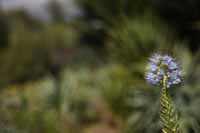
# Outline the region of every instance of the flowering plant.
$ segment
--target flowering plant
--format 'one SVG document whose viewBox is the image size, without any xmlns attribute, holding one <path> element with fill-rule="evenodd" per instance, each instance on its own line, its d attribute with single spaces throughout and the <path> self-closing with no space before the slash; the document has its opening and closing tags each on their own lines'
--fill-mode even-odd
<svg viewBox="0 0 200 133">
<path fill-rule="evenodd" d="M 160 117 L 162 125 L 162 133 L 177 133 L 179 132 L 177 120 L 177 116 L 174 112 L 174 107 L 173 109 L 172 103 L 167 92 L 168 88 L 169 88 L 180 83 L 181 81 L 181 71 L 179 66 L 176 60 L 168 55 L 161 55 L 155 54 L 151 59 L 150 57 L 150 62 L 147 67 L 147 71 L 145 75 L 146 80 L 150 83 L 154 85 L 161 85 L 162 87 L 160 102 Z"/>
</svg>

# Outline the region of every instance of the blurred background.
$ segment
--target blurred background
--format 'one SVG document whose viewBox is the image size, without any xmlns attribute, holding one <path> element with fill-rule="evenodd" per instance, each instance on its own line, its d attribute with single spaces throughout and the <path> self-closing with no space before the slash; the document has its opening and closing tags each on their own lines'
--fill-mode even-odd
<svg viewBox="0 0 200 133">
<path fill-rule="evenodd" d="M 149 85 L 144 79 L 144 72 L 150 56 L 154 53 L 167 53 L 177 58 L 183 70 L 184 75 L 182 84 L 181 85 L 170 88 L 170 95 L 178 112 L 181 133 L 200 133 L 200 38 L 200 0 L 194 0 L 89 0 L 0 0 L 0 133 L 159 133 L 159 115 L 158 117 L 160 88 Z"/>
</svg>

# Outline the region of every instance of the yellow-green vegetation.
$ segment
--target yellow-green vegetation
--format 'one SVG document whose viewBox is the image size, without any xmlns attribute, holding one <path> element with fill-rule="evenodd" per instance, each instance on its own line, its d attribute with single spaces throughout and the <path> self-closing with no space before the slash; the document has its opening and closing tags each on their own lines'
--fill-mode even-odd
<svg viewBox="0 0 200 133">
<path fill-rule="evenodd" d="M 0 16 L 0 92 L 0 133 L 160 133 L 161 130 L 159 117 L 160 99 L 160 89 L 147 84 L 144 77 L 145 70 L 149 56 L 155 53 L 168 53 L 176 57 L 180 61 L 183 72 L 183 80 L 181 84 L 167 89 L 167 94 L 163 93 L 163 103 L 173 101 L 173 108 L 178 111 L 180 133 L 198 133 L 200 130 L 200 110 L 199 106 L 200 100 L 200 66 L 199 31 L 193 26 L 194 16 L 198 16 L 199 12 L 195 15 L 189 10 L 194 8 L 190 5 L 188 10 L 181 16 L 177 10 L 184 6 L 185 2 L 178 6 L 175 0 L 173 8 L 180 7 L 176 10 L 168 7 L 171 3 L 163 5 L 158 0 L 152 3 L 151 0 L 110 0 L 76 0 L 75 2 L 81 10 L 81 14 L 69 19 L 63 15 L 56 17 L 58 9 L 50 11 L 54 14 L 53 20 L 48 20 L 42 21 L 30 15 L 24 11 L 1 11 Z M 177 18 L 173 19 L 170 15 L 172 10 L 176 13 Z M 172 109 L 170 105 L 167 115 L 171 116 Z M 195 8 L 194 12 L 200 8 Z"/>
</svg>

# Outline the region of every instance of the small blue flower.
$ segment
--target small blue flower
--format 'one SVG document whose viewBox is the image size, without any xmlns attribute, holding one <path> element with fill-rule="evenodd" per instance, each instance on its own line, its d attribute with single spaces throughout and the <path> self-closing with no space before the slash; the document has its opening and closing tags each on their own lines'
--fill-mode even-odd
<svg viewBox="0 0 200 133">
<path fill-rule="evenodd" d="M 148 73 L 147 75 L 146 73 L 146 78 L 148 82 L 153 84 L 156 85 L 159 81 L 160 80 L 156 77 L 158 76 L 153 73 Z"/>
<path fill-rule="evenodd" d="M 177 63 L 173 61 L 172 60 L 169 64 L 169 69 L 172 70 L 179 68 L 178 67 Z"/>
<path fill-rule="evenodd" d="M 163 76 L 164 76 L 165 73 L 163 69 L 159 69 L 157 72 L 158 75 Z"/>
<path fill-rule="evenodd" d="M 164 82 L 163 81 L 164 76 L 168 77 L 167 78 L 166 85 L 167 83 L 167 88 L 169 88 L 173 85 L 179 84 L 181 81 L 181 71 L 175 59 L 171 57 L 168 55 L 160 55 L 156 54 L 149 60 L 151 61 L 147 67 L 146 77 L 145 75 L 145 77 L 148 82 L 154 84 L 154 85 L 158 85 Z"/>
<path fill-rule="evenodd" d="M 165 54 L 162 58 L 162 62 L 164 65 L 168 65 L 172 60 L 172 58 L 170 56 L 166 55 Z"/>
<path fill-rule="evenodd" d="M 148 65 L 147 69 L 152 71 L 156 71 L 158 69 L 156 64 L 151 63 L 151 64 Z"/>
<path fill-rule="evenodd" d="M 156 54 L 151 58 L 150 59 L 151 63 L 155 64 L 159 63 L 159 62 L 162 57 L 160 55 Z"/>
</svg>

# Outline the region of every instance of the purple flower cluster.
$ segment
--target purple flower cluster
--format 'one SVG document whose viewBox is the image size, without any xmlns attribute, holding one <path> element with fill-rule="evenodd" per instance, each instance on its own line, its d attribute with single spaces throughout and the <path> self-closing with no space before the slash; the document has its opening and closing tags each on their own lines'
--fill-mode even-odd
<svg viewBox="0 0 200 133">
<path fill-rule="evenodd" d="M 175 59 L 167 55 L 161 55 L 155 54 L 151 59 L 150 57 L 150 62 L 148 66 L 147 67 L 147 71 L 145 77 L 148 82 L 155 85 L 159 85 L 159 84 L 163 83 L 164 76 L 168 77 L 167 78 L 166 82 L 167 88 L 169 88 L 173 85 L 179 84 L 181 81 L 181 71 Z"/>
</svg>

